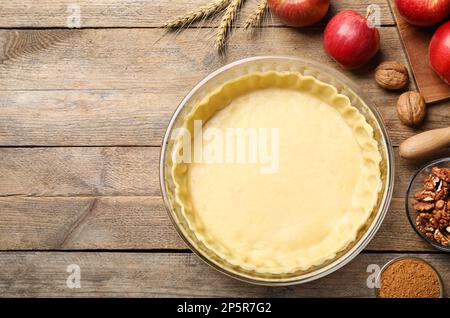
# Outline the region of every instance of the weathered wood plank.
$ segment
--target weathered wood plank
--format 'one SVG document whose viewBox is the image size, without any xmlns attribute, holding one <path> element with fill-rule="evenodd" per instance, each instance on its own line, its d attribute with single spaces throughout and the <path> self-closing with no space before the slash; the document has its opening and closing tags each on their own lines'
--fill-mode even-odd
<svg viewBox="0 0 450 318">
<path fill-rule="evenodd" d="M 186 93 L 202 78 L 225 63 L 257 54 L 297 55 L 311 58 L 332 66 L 337 67 L 323 52 L 321 41 L 321 29 L 314 29 L 304 32 L 285 28 L 265 29 L 260 40 L 247 39 L 243 32 L 238 32 L 226 58 L 219 58 L 210 49 L 207 29 L 189 30 L 181 34 L 175 39 L 169 36 L 157 41 L 163 31 L 157 29 L 107 30 L 42 30 L 0 31 L 0 124 L 0 145 L 11 146 L 39 145 L 46 146 L 99 145 L 160 145 L 165 128 L 173 111 Z M 385 120 L 395 145 L 420 130 L 443 127 L 450 125 L 449 102 L 430 106 L 427 122 L 418 130 L 408 128 L 400 124 L 395 111 L 395 104 L 398 94 L 384 91 L 375 84 L 371 69 L 364 72 L 346 72 L 367 94 L 377 105 Z M 393 59 L 407 63 L 395 27 L 382 28 L 383 52 L 377 60 Z M 377 64 L 376 59 L 369 68 Z"/>
<path fill-rule="evenodd" d="M 160 148 L 148 147 L 105 147 L 101 148 L 93 147 L 65 147 L 63 148 L 0 148 L 0 196 L 11 196 L 15 195 L 24 196 L 112 196 L 116 195 L 127 196 L 160 196 L 159 175 L 159 160 Z"/>
<path fill-rule="evenodd" d="M 124 196 L 159 196 L 159 163 L 160 147 L 57 147 L 43 148 L 33 147 L 31 148 L 0 148 L 0 196 Z M 398 147 L 394 147 L 395 165 L 395 180 L 394 197 L 403 197 L 410 179 L 414 173 L 421 166 L 423 162 L 410 162 L 398 156 Z"/>
<path fill-rule="evenodd" d="M 183 249 L 187 247 L 178 236 L 168 217 L 160 197 L 40 197 L 36 198 L 16 197 L 2 197 L 0 201 L 0 250 L 21 250 L 98 249 Z M 404 208 L 404 200 L 399 198 L 393 200 L 387 216 L 381 228 L 367 249 L 374 251 L 384 251 L 389 250 L 410 251 L 433 250 L 422 241 L 413 230 L 408 222 Z"/>
<path fill-rule="evenodd" d="M 368 266 L 372 264 L 382 266 L 400 254 L 361 254 L 348 264 L 336 272 L 318 280 L 300 286 L 282 287 L 271 287 L 255 286 L 235 280 L 219 273 L 209 267 L 192 254 L 128 253 L 10 253 L 0 253 L 0 294 L 4 297 L 60 297 L 64 296 L 93 297 L 116 297 L 120 296 L 131 297 L 217 297 L 374 297 L 375 291 L 367 286 L 367 281 L 372 282 L 373 271 L 367 272 Z M 446 290 L 450 289 L 450 274 L 447 269 L 450 255 L 442 254 L 410 254 L 424 259 L 432 264 L 442 276 Z M 76 263 L 80 268 L 81 288 L 69 289 L 66 282 L 70 273 L 66 272 L 68 266 Z"/>
<path fill-rule="evenodd" d="M 237 30 L 231 40 L 229 52 L 226 56 L 218 56 L 211 45 L 215 31 L 209 29 L 190 29 L 175 36 L 158 29 L 113 29 L 59 30 L 0 30 L 0 75 L 0 90 L 62 89 L 129 89 L 142 88 L 154 93 L 186 91 L 195 83 L 214 70 L 229 62 L 256 55 L 282 55 L 301 56 L 322 62 L 333 67 L 340 68 L 324 52 L 322 46 L 323 28 L 314 28 L 304 31 L 287 28 L 269 28 L 263 30 L 259 38 L 251 39 L 241 30 Z M 397 32 L 396 27 L 382 27 L 380 31 L 382 38 L 383 53 L 379 58 L 406 61 Z M 369 68 L 363 72 L 345 72 L 364 88 L 371 89 L 372 93 L 379 92 L 373 80 L 373 73 Z"/>
<path fill-rule="evenodd" d="M 28 91 L 0 92 L 0 146 L 113 146 L 117 145 L 128 146 L 140 145 L 149 146 L 160 146 L 166 128 L 173 112 L 187 90 L 177 93 L 162 92 L 158 94 L 142 91 L 52 91 Z M 406 138 L 421 131 L 434 128 L 442 128 L 450 125 L 450 115 L 448 111 L 449 103 L 442 103 L 430 106 L 426 123 L 419 129 L 409 128 L 401 124 L 397 117 L 395 106 L 396 96 L 380 94 L 376 99 L 378 108 L 382 114 L 394 145 L 398 145 Z"/>
<path fill-rule="evenodd" d="M 159 190 L 158 170 L 159 148 L 148 147 L 140 148 L 129 147 L 117 148 L 77 147 L 73 148 L 0 148 L 0 196 L 7 196 L 0 199 L 0 249 L 54 249 L 65 248 L 69 249 L 138 248 L 148 249 L 171 248 L 177 249 L 185 247 L 175 232 L 164 210 Z M 401 159 L 396 155 L 396 182 L 394 194 L 397 198 L 393 202 L 385 222 L 369 248 L 373 250 L 419 250 L 427 247 L 417 236 L 410 227 L 404 211 L 403 199 L 409 179 L 419 165 Z M 76 226 L 78 233 L 68 241 L 64 239 Z M 97 197 L 118 195 L 122 197 Z M 93 197 L 69 197 L 71 196 L 95 196 Z M 90 219 L 83 218 L 92 213 Z M 83 219 L 83 226 L 77 225 Z"/>
<path fill-rule="evenodd" d="M 161 199 L 157 197 L 87 197 L 65 198 L 54 197 L 32 198 L 7 197 L 0 199 L 0 250 L 15 249 L 115 249 L 146 249 L 185 248 L 184 244 L 178 236 L 169 220 Z"/>
<path fill-rule="evenodd" d="M 152 146 L 160 146 L 171 115 L 190 87 L 180 88 L 177 93 L 168 86 L 166 90 L 161 89 L 161 93 L 138 90 L 79 91 L 75 90 L 63 91 L 52 90 L 46 91 L 0 91 L 0 146 L 133 146 L 137 145 Z M 420 131 L 435 128 L 442 128 L 450 125 L 449 103 L 442 103 L 430 106 L 425 124 L 418 129 L 409 128 L 401 124 L 397 116 L 395 106 L 397 95 L 381 92 L 373 83 L 367 82 L 366 89 L 377 104 L 387 126 L 394 145 L 398 145 L 406 138 Z"/>
<path fill-rule="evenodd" d="M 161 27 L 166 20 L 173 17 L 195 9 L 202 5 L 211 2 L 211 0 L 186 0 L 182 1 L 164 0 L 131 0 L 127 1 L 115 0 L 99 0 L 95 1 L 79 0 L 75 2 L 70 0 L 41 0 L 37 1 L 29 0 L 22 1 L 18 0 L 13 0 L 0 3 L 0 28 L 23 28 L 68 27 L 68 19 L 72 12 L 71 6 L 75 4 L 79 5 L 81 27 Z M 369 4 L 376 4 L 380 6 L 380 16 L 382 25 L 392 25 L 394 22 L 386 0 L 368 0 L 358 1 L 345 0 L 333 2 L 327 18 L 320 24 L 324 23 L 335 13 L 344 9 L 353 9 L 363 14 Z M 255 6 L 257 0 L 248 0 L 241 13 L 242 18 L 240 22 L 246 18 Z M 271 26 L 283 25 L 275 18 L 266 20 L 266 25 Z M 202 26 L 216 26 L 218 21 L 206 21 Z"/>
<path fill-rule="evenodd" d="M 98 90 L 94 91 L 86 90 L 80 91 L 76 90 L 62 91 L 57 90 L 43 91 L 0 91 L 0 145 L 15 146 L 39 145 L 46 146 L 113 145 L 133 145 L 160 146 L 171 115 L 187 90 L 175 93 L 168 84 L 168 89 L 161 89 L 161 93 L 145 90 Z"/>
</svg>

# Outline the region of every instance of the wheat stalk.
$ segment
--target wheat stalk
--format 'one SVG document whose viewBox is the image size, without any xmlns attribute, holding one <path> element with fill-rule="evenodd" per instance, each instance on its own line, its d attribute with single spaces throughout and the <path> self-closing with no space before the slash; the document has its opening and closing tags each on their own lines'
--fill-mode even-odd
<svg viewBox="0 0 450 318">
<path fill-rule="evenodd" d="M 178 16 L 166 22 L 164 25 L 165 28 L 180 28 L 202 19 L 205 19 L 225 9 L 229 5 L 231 0 L 217 0 L 201 7 L 196 10 L 190 11 L 183 15 Z"/>
<path fill-rule="evenodd" d="M 249 16 L 245 22 L 244 27 L 245 31 L 249 28 L 255 28 L 260 26 L 268 8 L 268 5 L 267 0 L 261 0 L 258 5 L 255 9 Z"/>
<path fill-rule="evenodd" d="M 231 0 L 231 2 L 227 8 L 221 21 L 218 29 L 215 41 L 215 46 L 218 51 L 223 51 L 225 47 L 226 41 L 229 34 L 231 28 L 237 15 L 245 0 Z"/>
</svg>

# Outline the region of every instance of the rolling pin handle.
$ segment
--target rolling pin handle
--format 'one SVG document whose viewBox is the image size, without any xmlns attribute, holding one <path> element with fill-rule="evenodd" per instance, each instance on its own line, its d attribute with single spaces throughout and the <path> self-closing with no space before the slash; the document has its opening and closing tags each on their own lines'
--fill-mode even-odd
<svg viewBox="0 0 450 318">
<path fill-rule="evenodd" d="M 408 159 L 418 159 L 423 158 L 429 156 L 446 147 L 450 145 L 450 127 L 432 130 L 421 133 L 409 138 L 403 142 L 400 146 L 399 152 L 401 157 Z"/>
</svg>

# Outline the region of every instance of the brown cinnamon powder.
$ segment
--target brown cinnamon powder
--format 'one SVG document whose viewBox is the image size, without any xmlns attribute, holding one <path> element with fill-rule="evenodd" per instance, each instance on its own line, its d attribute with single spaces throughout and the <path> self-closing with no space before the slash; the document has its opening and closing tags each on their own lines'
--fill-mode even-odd
<svg viewBox="0 0 450 318">
<path fill-rule="evenodd" d="M 385 269 L 381 275 L 380 288 L 377 295 L 382 298 L 439 298 L 441 293 L 441 288 L 439 279 L 436 273 L 432 267 L 423 261 L 413 258 L 405 258 L 394 262 Z"/>
</svg>

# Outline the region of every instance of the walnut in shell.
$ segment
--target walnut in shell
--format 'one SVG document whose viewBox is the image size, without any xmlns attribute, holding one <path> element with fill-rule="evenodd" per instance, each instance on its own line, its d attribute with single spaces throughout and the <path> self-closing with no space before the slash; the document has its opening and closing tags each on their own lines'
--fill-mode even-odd
<svg viewBox="0 0 450 318">
<path fill-rule="evenodd" d="M 410 91 L 402 94 L 399 98 L 397 104 L 397 110 L 398 116 L 402 123 L 412 127 L 420 125 L 424 119 L 426 114 L 426 107 L 424 99 L 421 94 L 415 91 Z"/>
<path fill-rule="evenodd" d="M 405 88 L 409 81 L 409 75 L 406 66 L 398 62 L 394 61 L 387 61 L 382 63 L 376 68 L 375 75 L 375 80 L 382 88 L 390 90 L 395 90 Z"/>
</svg>

